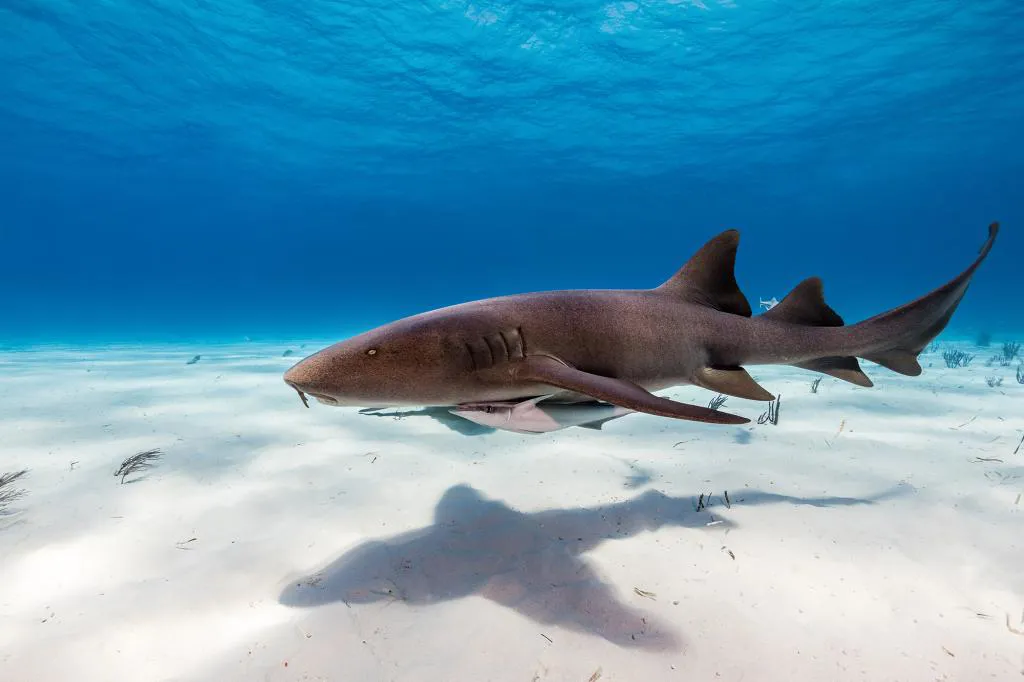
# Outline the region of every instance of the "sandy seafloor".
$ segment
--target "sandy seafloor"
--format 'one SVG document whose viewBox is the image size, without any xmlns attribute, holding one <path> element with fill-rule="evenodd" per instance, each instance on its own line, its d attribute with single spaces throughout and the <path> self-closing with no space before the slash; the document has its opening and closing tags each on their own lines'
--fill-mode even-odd
<svg viewBox="0 0 1024 682">
<path fill-rule="evenodd" d="M 984 366 L 999 347 L 980 349 L 970 368 L 950 370 L 934 352 L 921 357 L 925 375 L 907 379 L 865 362 L 877 387 L 863 390 L 826 377 L 813 395 L 810 373 L 788 368 L 752 368 L 753 375 L 782 398 L 780 423 L 728 428 L 632 414 L 597 431 L 575 428 L 536 437 L 503 432 L 468 435 L 425 415 L 371 416 L 314 403 L 307 411 L 279 376 L 293 361 L 321 345 L 251 343 L 232 346 L 38 348 L 0 352 L 0 472 L 31 469 L 19 485 L 28 492 L 0 518 L 0 679 L 6 682 L 199 680 L 604 681 L 687 680 L 1010 680 L 1024 677 L 1024 466 L 1024 392 L 1011 367 Z M 156 468 L 124 486 L 112 474 L 124 457 L 152 447 L 165 453 Z M 732 398 L 722 408 L 757 418 L 764 405 Z M 713 394 L 689 386 L 665 394 L 705 405 Z M 1002 387 L 988 387 L 986 376 L 1005 376 Z M 710 507 L 697 511 L 701 493 L 710 494 Z"/>
</svg>

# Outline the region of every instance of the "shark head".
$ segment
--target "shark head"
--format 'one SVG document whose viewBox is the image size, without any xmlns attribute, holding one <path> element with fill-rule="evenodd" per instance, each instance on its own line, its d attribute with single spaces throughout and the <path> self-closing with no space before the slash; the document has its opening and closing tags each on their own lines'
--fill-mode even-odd
<svg viewBox="0 0 1024 682">
<path fill-rule="evenodd" d="M 285 372 L 284 381 L 299 393 L 304 401 L 306 394 L 327 405 L 372 407 L 383 406 L 449 404 L 457 392 L 464 387 L 471 370 L 466 364 L 465 352 L 439 324 L 409 319 L 374 329 L 330 346 L 302 360 Z"/>
</svg>

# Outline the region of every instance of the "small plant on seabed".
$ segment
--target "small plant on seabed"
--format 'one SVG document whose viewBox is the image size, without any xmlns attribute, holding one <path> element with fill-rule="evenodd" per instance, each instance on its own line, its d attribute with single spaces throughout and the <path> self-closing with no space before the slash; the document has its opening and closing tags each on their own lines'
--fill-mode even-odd
<svg viewBox="0 0 1024 682">
<path fill-rule="evenodd" d="M 1016 373 L 1016 379 L 1019 384 L 1024 384 L 1024 364 L 1018 366 Z"/>
<path fill-rule="evenodd" d="M 986 377 L 986 382 L 989 387 L 997 387 L 1001 386 L 1003 381 L 1003 377 L 989 376 L 991 377 Z"/>
<path fill-rule="evenodd" d="M 125 459 L 114 474 L 115 477 L 120 477 L 122 485 L 125 483 L 125 479 L 128 475 L 150 469 L 154 467 L 157 460 L 163 455 L 159 449 L 147 450 L 149 451 L 140 452 Z"/>
<path fill-rule="evenodd" d="M 709 402 L 708 407 L 713 410 L 717 410 L 727 401 L 727 397 L 721 394 L 718 394 Z"/>
<path fill-rule="evenodd" d="M 3 513 L 8 505 L 23 497 L 27 494 L 26 490 L 12 487 L 14 483 L 28 474 L 28 470 L 23 470 L 15 472 L 0 474 L 0 513 Z"/>
<path fill-rule="evenodd" d="M 948 368 L 967 367 L 971 362 L 975 356 L 966 353 L 957 349 L 949 349 L 943 352 L 943 358 Z"/>
<path fill-rule="evenodd" d="M 778 395 L 775 400 L 770 403 L 767 410 L 758 417 L 758 424 L 770 423 L 777 426 L 779 418 L 779 410 L 781 403 L 781 395 Z"/>
<path fill-rule="evenodd" d="M 1002 347 L 1003 357 L 1008 363 L 1019 356 L 1019 352 L 1021 348 L 1021 344 L 1016 342 L 1005 342 Z"/>
<path fill-rule="evenodd" d="M 822 378 L 818 377 L 811 382 L 810 387 L 811 393 L 817 393 Z"/>
</svg>

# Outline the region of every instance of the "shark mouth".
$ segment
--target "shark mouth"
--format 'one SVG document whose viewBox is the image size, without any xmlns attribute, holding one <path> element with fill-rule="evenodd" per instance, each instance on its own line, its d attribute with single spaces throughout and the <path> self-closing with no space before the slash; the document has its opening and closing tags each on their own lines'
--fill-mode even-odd
<svg viewBox="0 0 1024 682">
<path fill-rule="evenodd" d="M 339 405 L 338 400 L 330 396 L 311 392 L 308 392 L 308 396 L 310 396 L 317 399 L 320 403 L 330 405 Z M 297 392 L 304 406 L 308 409 L 310 406 L 307 398 L 307 392 L 303 391 L 294 384 L 288 382 L 291 387 Z"/>
</svg>

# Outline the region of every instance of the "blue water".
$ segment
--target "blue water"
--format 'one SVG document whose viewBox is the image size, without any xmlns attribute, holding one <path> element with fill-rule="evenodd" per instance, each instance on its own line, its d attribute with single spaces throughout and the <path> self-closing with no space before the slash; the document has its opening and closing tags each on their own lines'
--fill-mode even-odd
<svg viewBox="0 0 1024 682">
<path fill-rule="evenodd" d="M 914 298 L 955 275 L 975 255 L 990 220 L 1002 220 L 1005 230 L 949 328 L 956 333 L 1024 331 L 1021 300 L 1024 198 L 1024 4 L 1013 0 L 793 3 L 744 0 L 512 3 L 145 0 L 78 3 L 65 0 L 3 0 L 0 11 L 0 339 L 50 341 L 337 337 L 420 310 L 486 296 L 552 288 L 657 286 L 706 239 L 731 226 L 743 230 L 737 277 L 749 299 L 780 297 L 802 277 L 821 275 L 831 304 L 851 322 Z"/>
</svg>

